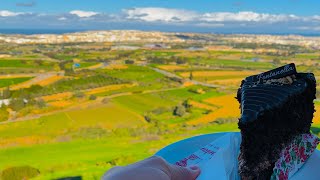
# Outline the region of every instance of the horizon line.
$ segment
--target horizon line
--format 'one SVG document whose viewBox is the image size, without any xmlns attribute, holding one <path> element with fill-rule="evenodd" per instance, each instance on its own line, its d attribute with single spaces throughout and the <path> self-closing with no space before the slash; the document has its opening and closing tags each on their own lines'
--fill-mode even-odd
<svg viewBox="0 0 320 180">
<path fill-rule="evenodd" d="M 47 35 L 45 34 L 52 35 L 60 35 L 64 34 L 83 33 L 87 32 L 104 31 L 132 31 L 151 32 L 172 33 L 184 33 L 203 34 L 207 34 L 228 35 L 267 35 L 288 36 L 292 35 L 297 36 L 305 36 L 309 37 L 313 36 L 317 37 L 320 36 L 320 31 L 319 33 L 309 32 L 303 32 L 297 33 L 293 32 L 283 33 L 278 33 L 256 32 L 208 32 L 186 31 L 171 31 L 151 30 L 129 29 L 81 29 L 73 28 L 63 29 L 35 28 L 0 28 L 0 35 Z"/>
</svg>

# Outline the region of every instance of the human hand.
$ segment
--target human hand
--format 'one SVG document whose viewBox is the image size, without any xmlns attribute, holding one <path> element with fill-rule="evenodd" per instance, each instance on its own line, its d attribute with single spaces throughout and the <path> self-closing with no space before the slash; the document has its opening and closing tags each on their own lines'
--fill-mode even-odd
<svg viewBox="0 0 320 180">
<path fill-rule="evenodd" d="M 113 168 L 104 174 L 101 180 L 159 180 L 194 180 L 198 177 L 200 173 L 200 169 L 196 166 L 188 168 L 178 166 L 170 164 L 160 157 L 156 156 L 152 156 L 152 157 L 136 163 L 127 166 L 121 167 L 117 167 Z"/>
</svg>

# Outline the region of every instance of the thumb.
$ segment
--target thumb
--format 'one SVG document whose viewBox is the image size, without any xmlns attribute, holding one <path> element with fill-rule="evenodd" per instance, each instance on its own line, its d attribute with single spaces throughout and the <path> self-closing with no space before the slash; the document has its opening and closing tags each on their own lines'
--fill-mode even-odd
<svg viewBox="0 0 320 180">
<path fill-rule="evenodd" d="M 174 165 L 171 165 L 170 169 L 171 175 L 171 180 L 194 180 L 199 176 L 200 172 L 200 168 L 196 166 L 188 167 L 182 167 Z"/>
</svg>

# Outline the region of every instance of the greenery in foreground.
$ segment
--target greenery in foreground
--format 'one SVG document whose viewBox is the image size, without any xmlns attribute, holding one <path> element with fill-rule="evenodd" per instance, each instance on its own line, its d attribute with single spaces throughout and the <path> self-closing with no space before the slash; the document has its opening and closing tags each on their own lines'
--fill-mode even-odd
<svg viewBox="0 0 320 180">
<path fill-rule="evenodd" d="M 150 156 L 163 147 L 175 141 L 196 135 L 208 133 L 231 131 L 237 131 L 237 124 L 225 124 L 221 125 L 213 124 L 206 127 L 175 127 L 173 131 L 165 127 L 157 126 L 153 125 L 147 128 L 124 129 L 111 132 L 105 132 L 98 128 L 93 128 L 86 131 L 78 131 L 77 136 L 83 138 L 77 138 L 68 141 L 56 143 L 51 143 L 40 145 L 34 145 L 26 147 L 8 148 L 0 150 L 0 168 L 15 166 L 30 165 L 40 171 L 40 175 L 35 179 L 49 179 L 61 177 L 82 175 L 84 179 L 99 179 L 104 172 L 113 166 L 118 165 L 124 165 Z"/>
<path fill-rule="evenodd" d="M 153 125 L 146 128 L 133 128 L 118 130 L 111 132 L 106 132 L 98 128 L 92 128 L 85 131 L 78 131 L 77 136 L 83 138 L 77 138 L 63 142 L 29 146 L 25 147 L 9 148 L 0 150 L 0 168 L 14 166 L 32 165 L 32 167 L 38 169 L 41 174 L 35 179 L 50 179 L 55 178 L 81 175 L 85 179 L 99 179 L 105 171 L 114 166 L 128 164 L 145 158 L 154 154 L 163 147 L 179 140 L 201 134 L 238 131 L 236 123 L 226 123 L 222 124 L 216 123 L 200 126 L 177 126 L 174 128 L 169 128 Z M 312 127 L 314 132 L 320 132 L 320 127 Z"/>
</svg>

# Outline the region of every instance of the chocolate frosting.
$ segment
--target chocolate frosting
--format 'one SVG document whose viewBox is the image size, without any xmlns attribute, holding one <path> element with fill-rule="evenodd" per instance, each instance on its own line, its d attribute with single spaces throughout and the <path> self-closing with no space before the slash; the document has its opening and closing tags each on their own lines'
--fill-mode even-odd
<svg viewBox="0 0 320 180">
<path fill-rule="evenodd" d="M 243 123 L 251 122 L 255 120 L 265 111 L 282 106 L 289 98 L 293 96 L 301 93 L 307 88 L 308 84 L 307 82 L 308 80 L 315 83 L 315 79 L 313 73 L 296 73 L 294 64 L 290 64 L 258 75 L 248 77 L 243 81 L 241 86 L 238 91 L 238 99 L 241 99 L 240 108 L 241 106 L 241 115 L 240 122 Z M 266 84 L 265 82 L 273 78 L 273 77 L 282 78 L 289 75 L 293 76 L 297 78 L 290 84 L 274 83 Z M 276 74 L 276 76 L 270 76 L 270 74 Z M 282 74 L 278 72 L 283 72 Z M 264 77 L 269 77 L 267 78 L 263 78 Z"/>
</svg>

